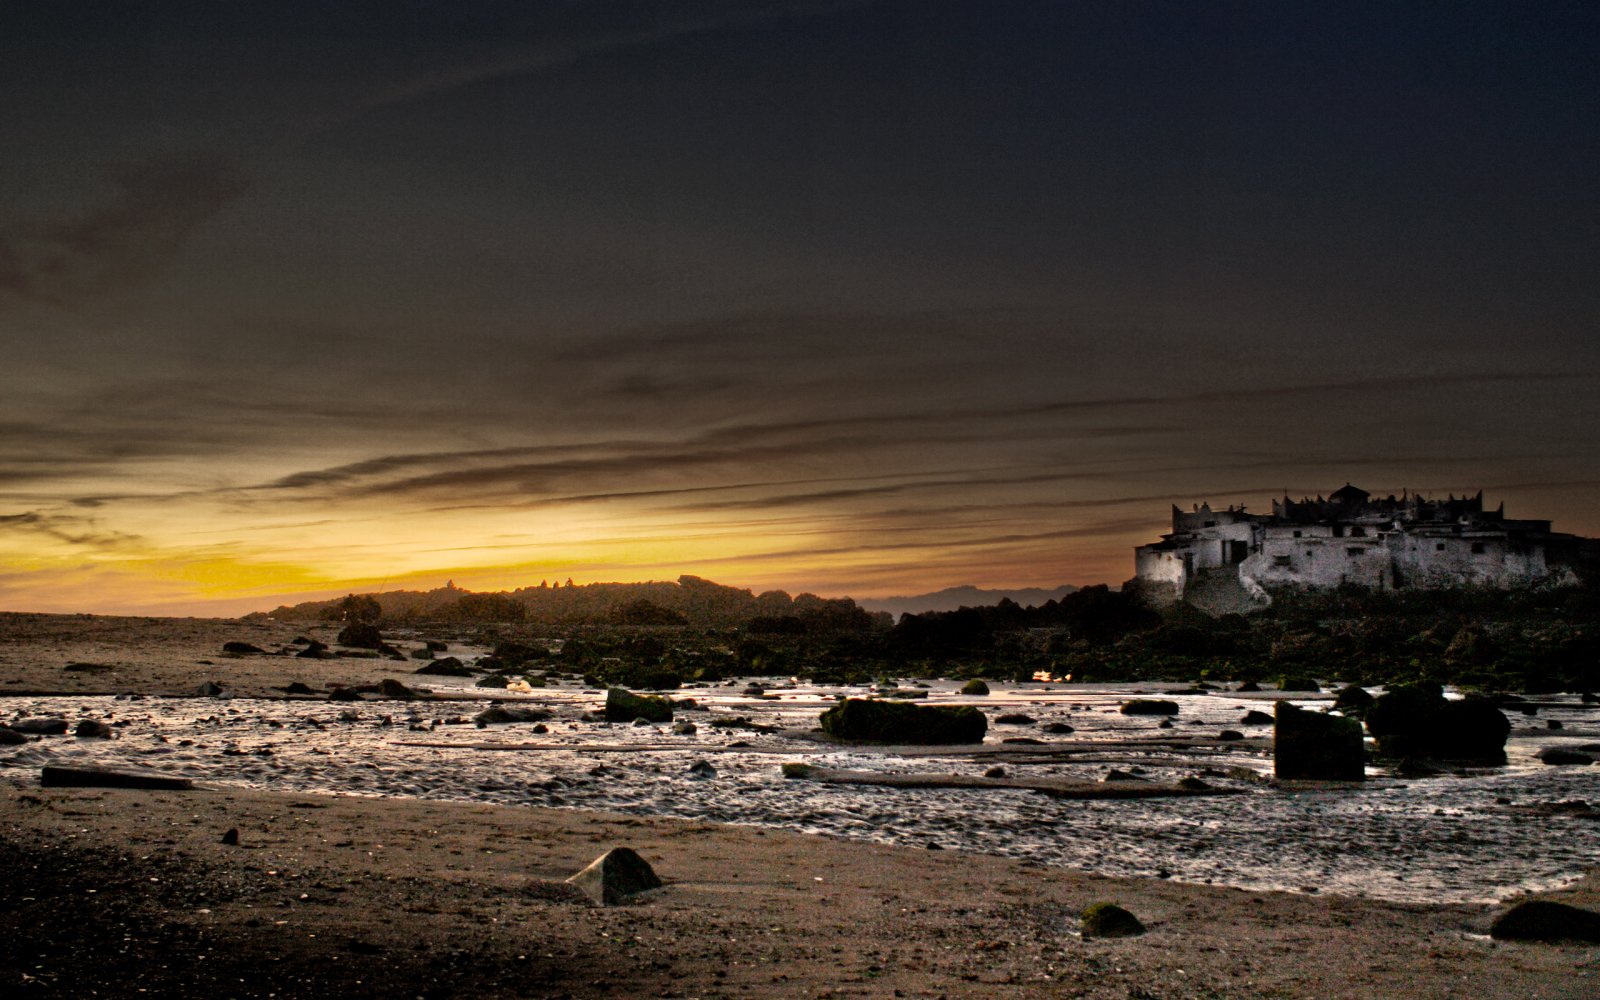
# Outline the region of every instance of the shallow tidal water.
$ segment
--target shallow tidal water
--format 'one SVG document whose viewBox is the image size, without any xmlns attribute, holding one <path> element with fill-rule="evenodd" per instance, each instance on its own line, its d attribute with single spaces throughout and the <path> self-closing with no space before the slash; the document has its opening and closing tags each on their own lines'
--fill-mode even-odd
<svg viewBox="0 0 1600 1000">
<path fill-rule="evenodd" d="M 147 767 L 220 785 L 323 794 L 369 795 L 592 809 L 760 826 L 912 846 L 996 854 L 1109 875 L 1152 876 L 1245 888 L 1314 891 L 1418 902 L 1481 902 L 1563 884 L 1600 862 L 1600 819 L 1528 813 L 1525 806 L 1581 799 L 1600 805 L 1600 767 L 1547 767 L 1532 756 L 1543 748 L 1600 741 L 1600 712 L 1571 699 L 1532 718 L 1513 713 L 1508 766 L 1411 780 L 1372 770 L 1364 787 L 1289 791 L 1217 772 L 1243 767 L 1270 776 L 1270 753 L 1253 741 L 1186 750 L 1129 746 L 1125 741 L 1239 730 L 1250 736 L 1270 737 L 1270 728 L 1239 725 L 1249 707 L 1269 711 L 1276 692 L 1168 696 L 1182 707 L 1172 730 L 1159 730 L 1156 718 L 1121 716 L 1119 703 L 1159 685 L 997 685 L 987 698 L 962 698 L 952 683 L 932 682 L 929 703 L 981 704 L 991 720 L 987 748 L 1010 736 L 1094 744 L 1068 758 L 1017 745 L 1000 758 L 956 750 L 920 757 L 823 744 L 797 734 L 710 728 L 710 719 L 744 715 L 758 723 L 806 731 L 839 693 L 862 694 L 858 688 L 771 687 L 767 699 L 744 696 L 745 683 L 673 692 L 708 709 L 679 711 L 699 732 L 677 736 L 666 726 L 609 725 L 580 718 L 602 704 L 603 694 L 568 684 L 513 697 L 472 688 L 470 680 L 413 678 L 462 701 L 363 701 L 61 697 L 0 698 L 0 721 L 25 715 L 104 719 L 116 727 L 114 740 L 54 736 L 0 752 L 0 781 L 31 785 L 43 764 L 92 763 Z M 830 785 L 782 778 L 779 764 L 791 760 L 858 770 L 978 774 L 999 763 L 1013 777 L 1053 776 L 1097 780 L 1113 767 L 1168 781 L 1190 775 L 1242 792 L 1232 796 L 1108 801 L 1064 801 L 1016 789 L 911 789 Z M 491 701 L 489 696 L 554 711 L 542 736 L 523 723 L 476 728 L 469 719 Z M 1038 725 L 996 725 L 997 715 L 1026 712 Z M 1053 737 L 1038 727 L 1064 721 L 1077 731 Z M 711 764 L 713 775 L 690 772 L 699 760 Z M 1325 699 L 1296 697 L 1297 704 L 1324 705 Z"/>
</svg>

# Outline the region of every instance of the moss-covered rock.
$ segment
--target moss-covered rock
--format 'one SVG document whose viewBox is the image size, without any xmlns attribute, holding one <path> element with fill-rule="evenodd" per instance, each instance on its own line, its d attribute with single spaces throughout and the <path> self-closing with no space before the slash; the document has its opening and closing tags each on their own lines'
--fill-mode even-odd
<svg viewBox="0 0 1600 1000">
<path fill-rule="evenodd" d="M 416 674 L 461 677 L 467 677 L 472 675 L 472 670 L 456 657 L 444 657 L 433 660 L 427 665 L 417 670 Z"/>
<path fill-rule="evenodd" d="M 820 715 L 822 730 L 835 738 L 856 741 L 921 745 L 981 743 L 987 729 L 987 718 L 973 706 L 925 706 L 881 700 L 847 699 Z"/>
<path fill-rule="evenodd" d="M 1157 699 L 1133 699 L 1123 704 L 1120 709 L 1121 714 L 1128 715 L 1176 715 L 1180 711 L 1177 703 L 1169 700 Z"/>
<path fill-rule="evenodd" d="M 612 722 L 627 722 L 642 718 L 650 722 L 669 722 L 672 718 L 672 706 L 669 698 L 638 695 L 621 688 L 609 688 L 604 713 L 606 720 Z"/>
<path fill-rule="evenodd" d="M 1345 686 L 1339 691 L 1334 702 L 1334 707 L 1348 715 L 1356 716 L 1363 715 L 1375 701 L 1374 697 L 1362 687 L 1355 684 Z"/>
<path fill-rule="evenodd" d="M 1274 732 L 1274 773 L 1278 779 L 1360 781 L 1364 779 L 1364 751 L 1361 724 L 1352 719 L 1300 709 L 1286 700 L 1277 702 Z"/>
<path fill-rule="evenodd" d="M 986 682 L 981 679 L 976 678 L 966 682 L 961 689 L 960 694 L 968 696 L 985 696 L 990 694 L 990 689 Z"/>
<path fill-rule="evenodd" d="M 1302 675 L 1290 674 L 1283 674 L 1279 679 L 1277 686 L 1278 690 L 1284 692 L 1297 692 L 1316 693 L 1322 689 L 1314 679 Z"/>
<path fill-rule="evenodd" d="M 1085 938 L 1116 938 L 1138 936 L 1146 932 L 1145 926 L 1134 914 L 1116 904 L 1108 902 L 1098 902 L 1085 909 L 1082 915 L 1082 933 Z"/>
<path fill-rule="evenodd" d="M 384 644 L 380 630 L 372 624 L 363 622 L 354 622 L 347 625 L 338 633 L 337 642 L 343 646 L 376 650 L 382 648 Z"/>
</svg>

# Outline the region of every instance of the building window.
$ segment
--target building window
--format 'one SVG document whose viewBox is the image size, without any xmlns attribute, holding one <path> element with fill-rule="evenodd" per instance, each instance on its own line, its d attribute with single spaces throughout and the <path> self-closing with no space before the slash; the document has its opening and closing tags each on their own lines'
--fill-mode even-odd
<svg viewBox="0 0 1600 1000">
<path fill-rule="evenodd" d="M 1308 557 L 1313 555 L 1313 550 L 1309 549 L 1304 551 Z"/>
<path fill-rule="evenodd" d="M 1292 565 L 1292 558 L 1288 555 L 1279 555 L 1274 557 L 1274 565 L 1282 567 L 1288 567 Z"/>
<path fill-rule="evenodd" d="M 1336 524 L 1332 526 L 1332 533 L 1333 537 L 1344 537 L 1344 526 L 1342 525 Z"/>
<path fill-rule="evenodd" d="M 1202 526 L 1207 528 L 1216 526 L 1217 522 L 1213 521 L 1205 521 Z"/>
<path fill-rule="evenodd" d="M 1365 537 L 1366 533 L 1365 528 L 1360 526 L 1356 526 L 1351 529 L 1350 533 L 1351 537 Z"/>
<path fill-rule="evenodd" d="M 1486 550 L 1485 544 L 1481 542 L 1473 542 L 1471 545 L 1471 550 L 1473 554 L 1483 554 Z"/>
<path fill-rule="evenodd" d="M 1441 542 L 1436 544 L 1436 551 L 1444 551 L 1447 546 Z"/>
<path fill-rule="evenodd" d="M 1365 550 L 1360 547 L 1351 547 L 1346 550 L 1348 556 L 1352 558 L 1359 557 Z"/>
</svg>

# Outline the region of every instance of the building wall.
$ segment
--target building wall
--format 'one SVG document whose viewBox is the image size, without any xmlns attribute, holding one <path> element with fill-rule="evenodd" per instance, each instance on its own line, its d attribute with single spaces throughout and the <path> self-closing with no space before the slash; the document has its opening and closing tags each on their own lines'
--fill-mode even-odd
<svg viewBox="0 0 1600 1000">
<path fill-rule="evenodd" d="M 1261 586 L 1335 587 L 1344 584 L 1353 584 L 1375 589 L 1392 589 L 1394 585 L 1393 563 L 1390 551 L 1384 540 L 1376 537 L 1354 538 L 1335 537 L 1325 528 L 1317 535 L 1305 528 L 1301 538 L 1275 528 L 1263 539 L 1260 551 L 1241 565 L 1240 572 Z"/>
</svg>

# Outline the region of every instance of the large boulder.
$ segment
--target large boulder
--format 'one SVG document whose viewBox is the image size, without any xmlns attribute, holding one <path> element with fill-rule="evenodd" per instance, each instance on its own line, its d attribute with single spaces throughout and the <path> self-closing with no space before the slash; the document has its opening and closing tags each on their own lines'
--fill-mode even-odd
<svg viewBox="0 0 1600 1000">
<path fill-rule="evenodd" d="M 378 692 L 383 698 L 402 700 L 409 700 L 419 697 L 420 692 L 407 686 L 392 678 L 384 678 L 379 682 Z"/>
<path fill-rule="evenodd" d="M 1316 780 L 1361 781 L 1364 776 L 1364 751 L 1361 724 L 1355 720 L 1301 709 L 1284 699 L 1276 703 L 1274 733 L 1274 773 L 1277 778 L 1289 780 Z"/>
<path fill-rule="evenodd" d="M 1128 715 L 1176 715 L 1180 711 L 1177 703 L 1169 700 L 1157 699 L 1133 699 L 1123 704 L 1120 709 L 1121 714 Z"/>
<path fill-rule="evenodd" d="M 638 695 L 621 688 L 608 689 L 604 714 L 608 722 L 629 722 L 639 718 L 651 722 L 669 722 L 672 718 L 672 706 L 669 698 Z"/>
<path fill-rule="evenodd" d="M 515 723 L 537 723 L 551 718 L 552 713 L 546 709 L 499 705 L 493 705 L 474 716 L 473 721 L 480 728 L 492 724 Z"/>
<path fill-rule="evenodd" d="M 1447 700 L 1437 684 L 1401 685 L 1376 699 L 1366 713 L 1367 729 L 1376 740 L 1380 754 L 1394 758 L 1429 758 L 1501 765 L 1505 760 L 1504 745 L 1512 727 L 1496 704 L 1486 699 L 1471 697 L 1460 700 Z"/>
<path fill-rule="evenodd" d="M 960 690 L 960 694 L 968 696 L 984 696 L 990 694 L 990 688 L 984 680 L 975 678 L 966 682 Z"/>
<path fill-rule="evenodd" d="M 1128 910 L 1114 903 L 1100 902 L 1092 905 L 1083 911 L 1081 929 L 1084 938 L 1116 938 L 1144 935 L 1146 929 L 1140 920 Z"/>
<path fill-rule="evenodd" d="M 68 721 L 58 717 L 32 717 L 17 719 L 8 724 L 10 729 L 19 733 L 31 735 L 61 735 L 66 733 L 68 729 Z"/>
<path fill-rule="evenodd" d="M 640 893 L 661 887 L 663 883 L 647 862 L 630 848 L 618 847 L 608 851 L 567 881 L 581 890 L 599 905 L 617 905 Z"/>
<path fill-rule="evenodd" d="M 1357 716 L 1364 714 L 1372 705 L 1376 699 L 1362 687 L 1353 683 L 1341 689 L 1336 696 L 1333 707 L 1348 715 Z"/>
<path fill-rule="evenodd" d="M 248 654 L 261 654 L 266 651 L 260 647 L 250 643 L 241 641 L 229 641 L 224 643 L 223 648 L 223 652 L 233 654 L 247 655 Z"/>
<path fill-rule="evenodd" d="M 1560 903 L 1547 901 L 1529 901 L 1518 904 L 1502 914 L 1493 922 L 1490 932 L 1491 937 L 1499 940 L 1600 942 L 1600 913 Z"/>
<path fill-rule="evenodd" d="M 858 699 L 848 699 L 821 714 L 821 726 L 825 733 L 839 739 L 883 743 L 921 745 L 981 743 L 987 730 L 987 718 L 974 706 L 925 706 L 893 701 Z"/>
<path fill-rule="evenodd" d="M 344 627 L 337 636 L 337 642 L 342 646 L 378 650 L 385 646 L 380 630 L 374 625 L 364 622 L 352 622 Z"/>
<path fill-rule="evenodd" d="M 1321 691 L 1320 687 L 1314 679 L 1301 675 L 1285 674 L 1280 676 L 1277 686 L 1280 692 L 1301 692 L 1316 693 Z"/>
</svg>

